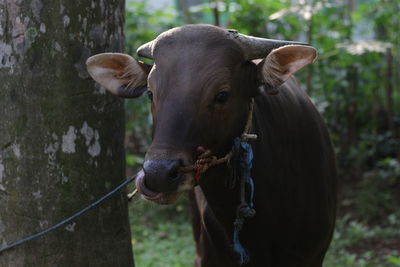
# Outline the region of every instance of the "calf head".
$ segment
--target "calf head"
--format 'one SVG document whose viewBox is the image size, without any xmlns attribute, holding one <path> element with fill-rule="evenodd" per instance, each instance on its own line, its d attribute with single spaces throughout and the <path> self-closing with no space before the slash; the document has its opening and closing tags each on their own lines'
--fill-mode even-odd
<svg viewBox="0 0 400 267">
<path fill-rule="evenodd" d="M 145 158 L 143 169 L 136 182 L 139 190 L 146 198 L 159 203 L 170 203 L 176 200 L 181 192 L 194 186 L 193 174 L 184 174 L 177 171 L 180 167 L 192 164 L 196 160 L 197 154 L 196 148 L 201 145 L 209 149 L 217 156 L 223 155 L 230 149 L 233 139 L 242 132 L 247 116 L 250 99 L 264 90 L 276 89 L 298 70 L 314 61 L 316 54 L 315 49 L 304 44 L 251 37 L 210 25 L 187 25 L 166 31 L 150 42 L 141 46 L 137 55 L 153 59 L 154 64 L 149 66 L 125 54 L 107 53 L 92 56 L 87 61 L 88 71 L 93 78 L 112 93 L 125 98 L 136 98 L 146 92 L 150 100 L 153 119 L 153 139 Z M 254 59 L 261 59 L 257 64 Z"/>
</svg>

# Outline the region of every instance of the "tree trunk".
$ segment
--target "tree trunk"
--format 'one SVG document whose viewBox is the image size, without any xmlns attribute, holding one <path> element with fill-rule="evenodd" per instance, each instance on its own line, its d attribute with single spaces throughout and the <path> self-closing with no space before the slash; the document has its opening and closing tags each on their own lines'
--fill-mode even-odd
<svg viewBox="0 0 400 267">
<path fill-rule="evenodd" d="M 186 24 L 192 24 L 193 22 L 189 9 L 188 3 L 187 0 L 179 0 L 179 4 L 181 9 L 183 22 Z"/>
<path fill-rule="evenodd" d="M 357 136 L 357 126 L 356 115 L 358 111 L 357 98 L 358 100 L 358 69 L 355 65 L 351 65 L 348 70 L 347 78 L 350 85 L 349 87 L 347 109 L 346 114 L 347 112 L 347 152 L 349 152 L 350 147 L 356 143 Z"/>
<path fill-rule="evenodd" d="M 124 0 L 97 0 L 0 0 L 0 241 L 0 248 L 55 224 L 79 210 L 108 192 L 124 180 L 124 110 L 122 100 L 110 95 L 92 81 L 86 72 L 85 61 L 90 55 L 106 51 L 122 51 L 123 44 Z M 113 197 L 68 225 L 45 236 L 0 254 L 0 266 L 133 266 L 127 205 L 125 192 L 120 192 Z"/>
<path fill-rule="evenodd" d="M 386 109 L 388 125 L 389 130 L 391 133 L 394 138 L 396 135 L 396 131 L 394 123 L 394 116 L 393 93 L 393 66 L 392 68 L 393 62 L 392 50 L 389 47 L 386 51 L 386 60 L 385 81 L 385 89 L 386 105 Z"/>
<path fill-rule="evenodd" d="M 220 26 L 220 18 L 219 5 L 219 1 L 217 0 L 212 1 L 214 2 L 210 2 L 211 7 L 212 5 L 214 20 L 214 25 L 216 26 Z"/>
</svg>

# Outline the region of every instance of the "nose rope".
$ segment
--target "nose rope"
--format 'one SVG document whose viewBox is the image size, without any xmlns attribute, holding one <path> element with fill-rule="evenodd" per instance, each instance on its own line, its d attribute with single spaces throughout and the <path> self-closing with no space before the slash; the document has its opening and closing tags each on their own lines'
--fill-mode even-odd
<svg viewBox="0 0 400 267">
<path fill-rule="evenodd" d="M 198 157 L 196 161 L 193 165 L 185 166 L 178 169 L 178 172 L 186 173 L 187 172 L 195 172 L 195 176 L 196 182 L 200 180 L 202 174 L 204 173 L 210 168 L 216 165 L 229 162 L 233 155 L 233 147 L 224 157 L 218 158 L 213 156 L 211 150 L 206 149 L 202 146 L 200 146 L 196 149 L 200 152 L 202 152 Z M 249 107 L 249 111 L 248 116 L 244 130 L 240 137 L 240 141 L 247 141 L 251 139 L 257 139 L 257 134 L 249 134 L 250 129 L 252 124 L 253 113 L 254 107 L 254 98 L 251 98 Z"/>
<path fill-rule="evenodd" d="M 249 108 L 249 112 L 245 127 L 240 137 L 235 138 L 234 143 L 231 149 L 224 157 L 218 158 L 212 155 L 211 150 L 207 150 L 200 145 L 197 149 L 201 154 L 193 165 L 183 167 L 177 170 L 180 172 L 195 172 L 195 178 L 197 182 L 200 180 L 202 174 L 206 172 L 210 167 L 233 160 L 233 178 L 235 182 L 237 178 L 240 178 L 240 202 L 237 207 L 236 212 L 236 217 L 233 223 L 232 249 L 237 254 L 237 263 L 241 266 L 249 262 L 250 258 L 248 251 L 241 243 L 239 235 L 244 225 L 246 218 L 250 218 L 255 216 L 255 212 L 253 200 L 254 194 L 254 184 L 250 174 L 252 166 L 253 154 L 251 146 L 247 141 L 251 139 L 257 139 L 257 134 L 249 134 L 252 123 L 254 106 L 254 98 L 251 98 Z"/>
<path fill-rule="evenodd" d="M 202 146 L 200 146 L 196 149 L 201 153 L 194 164 L 178 168 L 178 172 L 184 173 L 191 172 L 195 172 L 195 177 L 196 181 L 199 181 L 203 173 L 204 173 L 210 168 L 217 165 L 229 162 L 232 157 L 234 153 L 233 147 L 224 157 L 218 158 L 215 156 L 213 156 L 211 150 L 206 149 Z M 240 137 L 240 141 L 246 141 L 254 139 L 258 139 L 256 134 L 249 134 L 252 123 L 254 107 L 254 98 L 251 98 L 250 101 L 248 117 L 246 123 L 245 127 Z M 128 199 L 131 200 L 138 192 L 136 188 L 135 190 L 128 195 Z"/>
</svg>

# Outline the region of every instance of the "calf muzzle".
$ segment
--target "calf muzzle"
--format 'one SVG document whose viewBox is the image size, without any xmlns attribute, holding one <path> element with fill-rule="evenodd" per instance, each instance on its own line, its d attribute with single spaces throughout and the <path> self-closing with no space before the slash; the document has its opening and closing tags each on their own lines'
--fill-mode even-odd
<svg viewBox="0 0 400 267">
<path fill-rule="evenodd" d="M 143 165 L 144 175 L 144 182 L 146 187 L 152 191 L 157 192 L 169 193 L 170 192 L 175 192 L 178 188 L 179 183 L 183 180 L 184 174 L 178 172 L 178 170 L 182 165 L 182 160 L 146 160 Z"/>
</svg>

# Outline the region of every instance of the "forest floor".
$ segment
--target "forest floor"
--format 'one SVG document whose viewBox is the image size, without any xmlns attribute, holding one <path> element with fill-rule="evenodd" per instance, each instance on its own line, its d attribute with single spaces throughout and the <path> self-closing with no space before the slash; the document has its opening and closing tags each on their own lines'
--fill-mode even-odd
<svg viewBox="0 0 400 267">
<path fill-rule="evenodd" d="M 193 266 L 195 252 L 188 208 L 187 199 L 183 198 L 177 204 L 168 206 L 161 206 L 136 198 L 130 204 L 130 220 L 132 232 L 132 240 L 136 267 L 180 267 Z M 324 267 L 391 267 L 400 266 L 400 218 L 394 215 L 388 216 L 383 224 L 370 225 L 356 220 L 349 215 L 339 214 L 333 240 L 324 262 Z"/>
</svg>

